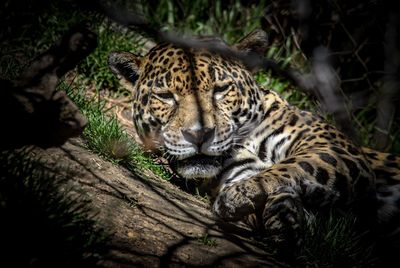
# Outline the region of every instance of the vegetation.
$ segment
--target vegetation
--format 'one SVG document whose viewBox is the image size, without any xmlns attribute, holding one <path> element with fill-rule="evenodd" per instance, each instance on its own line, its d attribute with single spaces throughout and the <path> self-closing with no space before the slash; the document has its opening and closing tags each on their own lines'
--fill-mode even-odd
<svg viewBox="0 0 400 268">
<path fill-rule="evenodd" d="M 215 239 L 210 238 L 208 234 L 206 234 L 197 238 L 197 241 L 207 246 L 212 247 L 216 247 L 217 245 L 217 243 Z"/>
<path fill-rule="evenodd" d="M 254 2 L 249 5 L 244 6 L 240 0 L 226 1 L 215 1 L 211 2 L 206 0 L 199 0 L 193 1 L 189 4 L 179 0 L 172 1 L 168 0 L 163 0 L 159 1 L 149 1 L 148 4 L 144 4 L 144 14 L 152 24 L 161 26 L 163 30 L 172 30 L 184 34 L 209 35 L 213 35 L 217 34 L 221 36 L 223 40 L 232 43 L 258 27 L 259 27 L 266 3 L 265 0 Z"/>
<path fill-rule="evenodd" d="M 163 166 L 158 164 L 149 156 L 145 154 L 125 131 L 115 116 L 105 111 L 104 106 L 104 101 L 93 99 L 87 99 L 82 88 L 80 89 L 75 89 L 64 82 L 62 82 L 59 87 L 60 90 L 65 90 L 70 97 L 80 109 L 89 121 L 88 126 L 84 129 L 83 137 L 88 148 L 94 152 L 102 156 L 108 160 L 122 165 L 133 171 L 140 172 L 142 175 L 144 170 L 149 170 L 164 179 L 168 180 L 171 176 Z"/>
<path fill-rule="evenodd" d="M 172 177 L 162 165 L 158 165 L 153 157 L 143 152 L 125 131 L 111 111 L 106 111 L 104 101 L 100 100 L 100 93 L 111 90 L 116 94 L 121 93 L 116 79 L 109 70 L 107 64 L 107 56 L 111 50 L 128 50 L 139 54 L 145 40 L 134 32 L 112 22 L 103 15 L 91 11 L 81 10 L 66 12 L 55 5 L 51 5 L 40 14 L 35 22 L 26 25 L 17 31 L 20 35 L 16 38 L 11 38 L 4 42 L 0 63 L 0 73 L 2 78 L 12 79 L 16 77 L 27 61 L 59 39 L 62 33 L 79 22 L 88 21 L 98 35 L 98 48 L 74 70 L 76 77 L 72 84 L 60 83 L 59 90 L 65 90 L 89 120 L 89 124 L 83 135 L 87 147 L 110 161 L 122 165 L 135 172 L 149 170 L 166 180 Z M 63 193 L 58 194 L 58 184 L 50 183 L 54 178 L 36 168 L 36 164 L 24 156 L 15 156 L 8 158 L 2 154 L 1 162 L 7 169 L 0 179 L 0 210 L 6 221 L 1 222 L 0 229 L 4 234 L 5 239 L 12 239 L 7 233 L 17 234 L 17 230 L 22 231 L 14 242 L 10 242 L 12 246 L 24 246 L 27 252 L 36 252 L 33 256 L 23 255 L 20 259 L 22 265 L 32 261 L 54 263 L 55 259 L 61 263 L 71 261 L 70 266 L 82 258 L 90 263 L 96 260 L 101 252 L 104 234 L 94 228 L 95 224 L 85 208 L 77 207 L 75 201 L 68 201 Z M 144 3 L 142 9 L 151 22 L 163 29 L 193 34 L 218 34 L 228 42 L 232 43 L 259 26 L 266 1 L 244 3 L 238 0 L 209 2 L 204 0 L 191 1 L 189 5 L 182 1 L 161 0 Z M 365 267 L 374 262 L 373 247 L 364 237 L 356 232 L 353 218 L 331 216 L 326 219 L 310 217 L 308 224 L 304 247 L 297 259 L 306 267 Z M 292 104 L 310 110 L 318 110 L 318 103 L 286 81 L 263 72 L 256 74 L 255 78 L 261 85 L 274 89 L 284 96 Z M 370 145 L 374 142 L 371 137 L 375 122 L 371 117 L 371 104 L 353 114 L 353 119 L 361 133 L 362 145 Z M 272 44 L 266 56 L 276 59 L 286 65 L 296 65 L 300 52 L 296 50 L 294 44 L 288 38 L 282 47 Z M 206 235 L 197 239 L 208 246 L 216 246 L 216 242 Z M 395 142 L 400 132 L 396 124 L 392 131 L 392 138 Z M 44 260 L 42 253 L 47 251 L 53 253 L 54 259 Z M 90 87 L 96 94 L 88 99 L 84 91 Z M 44 248 L 36 248 L 38 240 L 45 241 Z M 395 150 L 400 153 L 400 146 L 395 144 Z M 62 256 L 56 255 L 65 252 Z"/>
<path fill-rule="evenodd" d="M 307 226 L 304 239 L 304 246 L 298 256 L 297 262 L 301 263 L 300 267 L 322 267 L 326 268 L 343 267 L 354 267 L 352 268 L 372 267 L 377 264 L 377 259 L 374 250 L 374 246 L 367 233 L 360 233 L 357 229 L 357 220 L 353 215 L 341 216 L 332 213 L 328 216 L 316 215 L 310 215 L 307 219 Z"/>
<path fill-rule="evenodd" d="M 91 54 L 78 66 L 77 71 L 81 75 L 81 79 L 85 80 L 88 84 L 94 84 L 96 89 L 98 90 L 114 88 L 114 89 L 118 87 L 118 82 L 114 74 L 112 74 L 109 70 L 107 62 L 108 56 L 111 51 L 118 51 L 116 50 L 138 52 L 143 45 L 145 41 L 143 37 L 134 32 L 110 22 L 108 19 L 103 18 L 101 22 L 96 25 L 96 32 L 98 35 L 98 45 L 94 52 Z"/>
</svg>

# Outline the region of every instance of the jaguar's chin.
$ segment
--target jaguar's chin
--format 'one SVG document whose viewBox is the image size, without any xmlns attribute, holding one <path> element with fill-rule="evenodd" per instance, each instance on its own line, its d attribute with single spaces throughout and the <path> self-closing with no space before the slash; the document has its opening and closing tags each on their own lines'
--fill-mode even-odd
<svg viewBox="0 0 400 268">
<path fill-rule="evenodd" d="M 196 155 L 191 157 L 176 161 L 172 165 L 172 166 L 178 174 L 184 178 L 189 179 L 207 179 L 215 177 L 219 174 L 222 168 L 222 164 L 223 160 L 221 156 Z"/>
</svg>

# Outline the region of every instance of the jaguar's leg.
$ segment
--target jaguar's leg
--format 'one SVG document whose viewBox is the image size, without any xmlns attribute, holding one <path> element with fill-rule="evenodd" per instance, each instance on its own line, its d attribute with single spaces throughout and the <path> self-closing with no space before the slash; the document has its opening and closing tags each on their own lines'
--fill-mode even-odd
<svg viewBox="0 0 400 268">
<path fill-rule="evenodd" d="M 214 211 L 220 217 L 226 220 L 241 220 L 253 213 L 259 214 L 263 210 L 262 218 L 266 233 L 279 244 L 285 239 L 294 246 L 300 242 L 304 211 L 303 206 L 317 211 L 329 209 L 333 207 L 360 210 L 367 199 L 374 186 L 373 178 L 363 164 L 361 156 L 355 157 L 351 155 L 337 155 L 326 148 L 320 152 L 315 150 L 311 153 L 306 153 L 288 158 L 266 169 L 262 170 L 257 166 L 248 165 L 234 166 L 231 171 L 223 171 L 229 175 L 222 178 L 222 185 L 214 203 Z M 257 163 L 250 159 L 245 161 L 241 159 L 241 163 Z M 243 176 L 246 172 L 250 176 Z"/>
<path fill-rule="evenodd" d="M 266 237 L 274 246 L 274 249 L 278 252 L 282 252 L 283 250 L 292 252 L 302 243 L 302 239 L 304 220 L 304 211 L 302 203 L 298 194 L 293 188 L 283 186 L 277 188 L 274 192 L 270 193 L 266 201 L 262 216 L 262 220 L 264 225 Z"/>
<path fill-rule="evenodd" d="M 261 217 L 263 230 L 271 245 L 278 251 L 281 249 L 289 250 L 295 248 L 301 241 L 302 230 L 304 215 L 303 206 L 295 182 L 287 179 L 273 176 L 270 174 L 264 173 L 250 179 L 226 186 L 221 190 L 214 203 L 214 212 L 220 217 L 227 220 L 242 220 L 251 213 L 255 213 Z"/>
</svg>

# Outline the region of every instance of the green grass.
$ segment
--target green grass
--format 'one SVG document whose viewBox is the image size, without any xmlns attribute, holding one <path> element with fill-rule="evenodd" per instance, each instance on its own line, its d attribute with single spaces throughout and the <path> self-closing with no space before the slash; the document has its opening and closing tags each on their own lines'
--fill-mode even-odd
<svg viewBox="0 0 400 268">
<path fill-rule="evenodd" d="M 65 175 L 55 175 L 47 171 L 42 164 L 30 157 L 29 152 L 25 151 L 18 153 L 3 151 L 0 155 L 0 213 L 1 217 L 0 226 L 0 233 L 2 248 L 0 255 L 0 266 L 8 268 L 10 264 L 14 267 L 93 267 L 107 251 L 105 244 L 107 239 L 105 232 L 97 227 L 94 215 L 90 208 L 90 203 L 86 199 L 69 194 L 72 189 L 65 184 L 72 179 Z"/>
<path fill-rule="evenodd" d="M 88 124 L 83 133 L 83 137 L 88 148 L 108 160 L 126 167 L 130 170 L 143 173 L 144 170 L 150 170 L 155 174 L 166 180 L 170 179 L 172 175 L 161 165 L 156 163 L 154 159 L 150 156 L 145 154 L 141 149 L 125 131 L 114 115 L 104 112 L 104 102 L 94 99 L 86 99 L 83 89 L 76 89 L 72 86 L 68 85 L 63 81 L 59 86 L 59 90 L 65 90 L 70 98 L 71 98 L 88 120 Z"/>
<path fill-rule="evenodd" d="M 356 218 L 350 215 L 346 216 L 342 216 L 331 214 L 328 216 L 312 215 L 308 218 L 305 233 L 304 244 L 298 257 L 297 262 L 300 267 L 326 268 L 343 267 L 350 267 L 354 268 L 371 267 L 377 264 L 377 259 L 374 250 L 374 245 L 366 233 L 358 233 L 357 222 Z"/>
<path fill-rule="evenodd" d="M 91 11 L 86 13 L 76 10 L 70 8 L 67 13 L 55 3 L 43 7 L 32 1 L 26 0 L 26 6 L 18 7 L 14 7 L 20 2 L 6 1 L 6 8 L 0 10 L 4 24 L 10 28 L 8 31 L 2 28 L 2 42 L 0 56 L 0 78 L 7 79 L 13 79 L 17 78 L 21 71 L 26 68 L 30 61 L 35 57 L 46 50 L 61 38 L 63 34 L 72 27 L 85 22 L 95 27 L 104 17 Z M 13 16 L 18 17 L 22 14 L 14 14 L 16 9 L 26 13 L 24 18 L 15 22 Z M 36 10 L 39 15 L 32 13 L 32 10 Z"/>
<path fill-rule="evenodd" d="M 143 39 L 135 33 L 113 23 L 97 13 L 70 9 L 65 13 L 64 6 L 58 7 L 56 3 L 46 6 L 45 11 L 36 18 L 32 18 L 30 23 L 20 27 L 16 25 L 10 35 L 19 37 L 3 41 L 0 59 L 0 73 L 2 78 L 15 78 L 26 62 L 39 53 L 43 51 L 60 38 L 63 33 L 72 26 L 84 21 L 88 22 L 98 35 L 99 44 L 96 50 L 78 66 L 77 71 L 80 75 L 80 83 L 94 85 L 97 90 L 111 89 L 120 90 L 117 80 L 107 67 L 107 55 L 112 50 L 125 50 L 137 52 L 143 43 Z M 189 5 L 184 0 L 162 0 L 160 1 L 134 1 L 134 11 L 142 10 L 147 20 L 159 29 L 175 31 L 193 34 L 214 34 L 219 35 L 229 43 L 233 43 L 252 30 L 260 26 L 260 18 L 269 2 L 263 1 L 246 3 L 238 0 L 220 1 L 211 2 L 204 0 L 191 1 Z M 313 110 L 318 110 L 318 104 L 291 86 L 288 82 L 273 78 L 267 74 L 257 75 L 257 80 L 282 94 L 289 102 L 304 109 Z M 285 66 L 304 67 L 304 59 L 295 44 L 294 37 L 289 35 L 280 46 L 272 43 L 265 56 L 278 60 Z M 375 116 L 374 107 L 354 111 L 352 117 L 357 129 L 360 133 L 361 144 L 365 146 L 374 146 L 374 141 L 372 135 L 375 125 Z M 400 125 L 395 121 L 390 132 L 392 142 L 391 151 L 400 153 Z M 6 21 L 13 14 L 6 9 L 2 14 Z"/>
<path fill-rule="evenodd" d="M 300 246 L 293 252 L 277 252 L 276 248 L 272 247 L 270 241 L 261 234 L 254 238 L 259 245 L 272 255 L 279 254 L 278 257 L 282 262 L 287 262 L 295 267 L 314 268 L 353 268 L 376 267 L 381 263 L 378 256 L 376 243 L 373 235 L 366 231 L 362 231 L 357 218 L 350 214 L 345 215 L 333 212 L 326 214 L 319 214 L 307 213 L 303 235 L 303 241 Z"/>
<path fill-rule="evenodd" d="M 84 22 L 98 35 L 98 42 L 97 46 L 93 52 L 79 64 L 76 70 L 80 75 L 80 83 L 93 84 L 97 90 L 113 88 L 118 88 L 118 83 L 117 78 L 110 72 L 107 65 L 107 61 L 109 53 L 114 50 L 136 51 L 143 45 L 144 39 L 136 33 L 128 30 L 124 27 L 112 22 L 103 15 L 93 12 L 84 12 L 77 10 L 70 10 L 66 12 L 58 7 L 56 4 L 53 4 L 35 20 L 25 26 L 18 38 L 14 39 L 6 39 L 2 46 L 2 50 L 0 58 L 0 73 L 2 78 L 15 79 L 18 75 L 35 56 L 46 50 L 61 38 L 63 34 L 71 28 Z"/>
<path fill-rule="evenodd" d="M 97 90 L 106 89 L 118 89 L 119 85 L 118 80 L 114 74 L 110 71 L 107 63 L 108 55 L 113 51 L 126 51 L 137 52 L 144 44 L 145 39 L 133 31 L 129 31 L 125 28 L 109 21 L 109 20 L 105 18 L 97 25 L 95 30 L 98 36 L 98 46 L 92 53 L 79 64 L 77 71 L 81 75 L 81 79 L 90 84 L 94 84 Z"/>
<path fill-rule="evenodd" d="M 208 234 L 204 234 L 206 235 L 200 236 L 197 238 L 197 241 L 207 246 L 212 247 L 216 247 L 218 245 L 215 239 L 211 238 L 210 238 Z"/>
<path fill-rule="evenodd" d="M 262 17 L 267 1 L 263 0 L 256 3 L 246 4 L 239 0 L 223 1 L 219 0 L 211 2 L 206 0 L 196 0 L 189 3 L 181 0 L 163 0 L 149 4 L 142 0 L 145 17 L 156 27 L 165 30 L 173 30 L 184 34 L 209 35 L 218 35 L 223 38 L 226 42 L 231 43 L 243 37 L 243 33 L 248 33 L 260 26 L 260 18 Z"/>
<path fill-rule="evenodd" d="M 282 79 L 271 76 L 268 72 L 260 72 L 255 75 L 255 79 L 259 85 L 265 88 L 271 89 L 278 93 L 290 103 L 302 109 L 313 111 L 317 109 L 318 103 L 310 98 L 311 97 L 295 88 L 291 83 Z"/>
<path fill-rule="evenodd" d="M 89 120 L 89 124 L 83 133 L 83 137 L 88 148 L 111 162 L 122 165 L 133 171 L 142 173 L 148 169 L 164 179 L 169 179 L 171 175 L 150 156 L 144 153 L 125 132 L 114 116 L 105 112 L 104 103 L 99 102 L 97 98 L 89 100 L 85 98 L 83 86 L 89 87 L 93 84 L 97 91 L 119 88 L 117 80 L 107 67 L 107 57 L 111 50 L 125 50 L 137 53 L 143 43 L 143 39 L 133 32 L 109 22 L 105 17 L 92 13 L 84 14 L 77 12 L 64 12 L 52 5 L 48 11 L 38 18 L 38 23 L 30 25 L 17 40 L 10 40 L 4 44 L 0 60 L 1 76 L 7 78 L 15 78 L 27 60 L 46 49 L 61 37 L 62 33 L 78 22 L 88 19 L 98 36 L 98 46 L 93 53 L 82 62 L 74 71 L 79 75 L 73 86 L 60 83 L 60 89 L 65 90 Z M 235 0 L 227 1 L 232 5 L 228 6 L 222 1 L 215 1 L 210 6 L 209 1 L 197 0 L 186 4 L 181 0 L 162 0 L 151 7 L 144 2 L 145 13 L 149 20 L 163 30 L 176 30 L 182 33 L 219 35 L 229 43 L 232 43 L 259 26 L 259 20 L 267 1 L 261 1 L 259 5 L 252 4 L 244 5 L 242 1 Z M 364 267 L 374 261 L 370 244 L 364 241 L 364 236 L 355 232 L 354 219 L 334 216 L 327 219 L 312 218 L 308 221 L 304 247 L 298 259 L 299 264 L 304 267 Z M 32 216 L 29 212 L 32 192 L 39 192 L 50 212 L 43 213 L 43 217 L 57 218 L 59 213 L 61 219 L 58 225 L 62 227 L 67 225 L 68 218 L 73 226 L 79 226 L 79 221 L 74 225 L 75 217 L 66 218 L 64 209 L 51 211 L 51 207 L 57 207 L 57 199 L 63 204 L 62 197 L 54 198 L 41 192 L 49 187 L 46 183 L 22 180 L 18 185 L 2 186 L 0 192 L 21 193 L 23 201 L 16 211 Z M 263 86 L 277 91 L 291 103 L 303 109 L 316 110 L 319 106 L 307 96 L 299 91 L 288 82 L 274 77 L 262 71 L 254 77 Z M 292 39 L 287 39 L 284 45 L 279 47 L 272 45 L 266 56 L 277 60 L 286 66 L 296 64 L 299 55 L 293 47 Z M 366 145 L 371 144 L 371 134 L 374 128 L 374 123 L 367 110 L 356 113 L 355 118 Z M 199 242 L 212 247 L 217 243 L 206 235 L 198 238 Z M 77 254 L 71 259 L 80 259 L 78 250 L 88 244 L 79 245 L 78 240 L 74 240 Z M 84 233 L 91 229 L 82 215 L 82 229 Z M 398 127 L 393 127 L 393 137 L 398 137 L 400 132 Z M 399 153 L 400 151 L 399 139 L 394 138 L 394 142 Z M 24 231 L 21 235 L 30 238 L 34 235 Z M 93 237 L 89 236 L 87 240 L 96 242 L 95 231 Z M 16 168 L 14 172 L 30 173 L 28 167 L 26 172 Z M 23 218 L 20 223 L 29 222 L 30 218 Z M 35 235 L 30 241 L 41 241 Z M 131 206 L 135 206 L 136 202 L 127 200 Z M 21 230 L 31 230 L 26 226 L 21 226 Z M 0 230 L 9 230 L 11 224 Z M 32 29 L 36 27 L 34 36 Z M 5 205 L 2 200 L 0 206 Z M 63 209 L 68 207 L 60 205 Z"/>
</svg>

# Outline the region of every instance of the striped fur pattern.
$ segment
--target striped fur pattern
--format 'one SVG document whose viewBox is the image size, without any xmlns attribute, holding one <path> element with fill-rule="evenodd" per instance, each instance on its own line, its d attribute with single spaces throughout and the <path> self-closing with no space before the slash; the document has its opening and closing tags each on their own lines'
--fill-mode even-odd
<svg viewBox="0 0 400 268">
<path fill-rule="evenodd" d="M 152 49 L 146 56 L 140 57 L 127 52 L 113 52 L 109 59 L 110 68 L 133 90 L 133 119 L 135 127 L 146 147 L 163 152 L 177 172 L 185 179 L 212 180 L 216 186 L 210 190 L 214 195 L 213 210 L 217 216 L 228 221 L 242 220 L 251 215 L 257 215 L 266 233 L 278 247 L 285 248 L 300 244 L 306 210 L 323 211 L 333 208 L 357 214 L 362 219 L 391 227 L 391 232 L 396 233 L 392 220 L 399 217 L 400 185 L 399 158 L 367 149 L 358 148 L 332 125 L 326 123 L 319 117 L 290 105 L 276 93 L 257 85 L 249 71 L 240 63 L 206 51 L 182 48 L 169 44 L 161 44 Z M 258 52 L 263 34 L 249 35 L 245 42 L 236 46 L 246 51 L 252 51 L 251 44 L 256 43 Z"/>
</svg>

